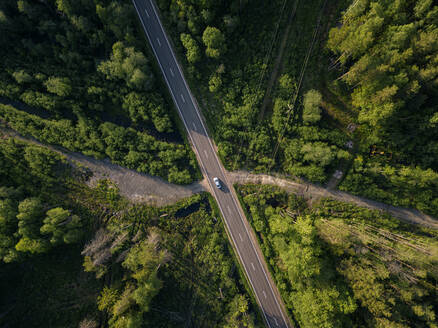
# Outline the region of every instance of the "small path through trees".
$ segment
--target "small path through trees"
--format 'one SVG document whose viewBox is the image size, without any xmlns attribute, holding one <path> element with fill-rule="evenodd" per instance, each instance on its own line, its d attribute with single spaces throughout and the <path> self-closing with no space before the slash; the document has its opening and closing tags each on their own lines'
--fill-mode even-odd
<svg viewBox="0 0 438 328">
<path fill-rule="evenodd" d="M 389 212 L 394 217 L 406 222 L 426 226 L 434 229 L 438 229 L 438 220 L 417 210 L 397 207 L 350 194 L 336 190 L 332 190 L 309 183 L 302 183 L 296 182 L 280 177 L 262 174 L 252 174 L 244 171 L 228 172 L 229 180 L 234 184 L 267 184 L 277 186 L 289 192 L 298 194 L 311 201 L 327 197 L 341 201 L 355 204 L 359 206 L 375 210 L 380 210 Z"/>
<path fill-rule="evenodd" d="M 158 178 L 113 164 L 106 160 L 98 160 L 85 155 L 68 151 L 60 147 L 49 146 L 29 137 L 23 137 L 15 131 L 4 127 L 0 127 L 0 134 L 12 137 L 48 148 L 64 156 L 71 165 L 87 167 L 93 174 L 87 182 L 88 186 L 95 186 L 100 179 L 108 179 L 112 181 L 118 186 L 121 195 L 134 202 L 142 202 L 159 206 L 171 204 L 181 199 L 209 190 L 205 180 L 186 186 L 175 185 Z M 397 218 L 408 223 L 423 225 L 431 228 L 438 229 L 438 220 L 417 210 L 397 207 L 339 191 L 326 188 L 309 183 L 291 181 L 285 177 L 262 174 L 254 174 L 244 171 L 236 171 L 234 172 L 227 172 L 229 180 L 234 184 L 264 184 L 275 185 L 289 192 L 298 194 L 311 201 L 326 197 L 332 198 L 341 201 L 355 204 L 361 207 L 385 211 Z"/>
<path fill-rule="evenodd" d="M 207 190 L 203 181 L 184 186 L 172 184 L 160 178 L 141 173 L 134 170 L 128 169 L 112 163 L 108 160 L 99 160 L 79 153 L 71 152 L 61 147 L 46 145 L 30 137 L 23 137 L 15 131 L 7 128 L 1 127 L 0 132 L 5 135 L 48 148 L 64 156 L 69 163 L 75 167 L 81 166 L 87 168 L 92 172 L 92 176 L 87 181 L 87 185 L 94 187 L 100 179 L 108 179 L 115 183 L 118 187 L 121 195 L 134 202 L 142 202 L 158 206 L 169 205 L 179 200 Z"/>
</svg>

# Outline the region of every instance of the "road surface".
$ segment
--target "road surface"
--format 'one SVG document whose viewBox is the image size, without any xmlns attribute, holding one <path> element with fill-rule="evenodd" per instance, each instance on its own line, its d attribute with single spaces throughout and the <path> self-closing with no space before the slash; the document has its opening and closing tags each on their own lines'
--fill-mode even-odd
<svg viewBox="0 0 438 328">
<path fill-rule="evenodd" d="M 212 192 L 217 202 L 227 227 L 228 232 L 232 242 L 245 271 L 268 326 L 272 328 L 284 328 L 289 327 L 287 318 L 281 305 L 281 299 L 275 286 L 269 276 L 258 245 L 251 236 L 247 222 L 232 186 L 228 183 L 226 174 L 219 160 L 200 115 L 199 110 L 186 82 L 159 18 L 155 3 L 151 0 L 132 0 L 136 9 L 153 51 L 157 59 L 167 85 L 180 116 L 188 132 L 188 135 L 196 154 L 203 174 L 208 181 Z M 223 190 L 217 189 L 213 182 L 213 177 L 218 177 L 224 186 Z"/>
</svg>

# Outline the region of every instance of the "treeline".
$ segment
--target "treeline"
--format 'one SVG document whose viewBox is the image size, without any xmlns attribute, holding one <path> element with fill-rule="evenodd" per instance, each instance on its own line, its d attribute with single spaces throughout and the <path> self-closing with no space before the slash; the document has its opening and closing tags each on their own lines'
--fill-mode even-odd
<svg viewBox="0 0 438 328">
<path fill-rule="evenodd" d="M 357 302 L 361 307 L 357 310 L 358 319 L 365 321 L 368 326 L 377 327 L 435 327 L 438 313 L 437 309 L 438 253 L 437 232 L 434 230 L 412 226 L 400 222 L 385 213 L 358 208 L 352 205 L 325 199 L 315 206 L 314 210 L 316 218 L 315 224 L 317 228 L 319 237 L 327 243 L 330 253 L 336 256 L 337 262 L 337 269 L 351 289 Z"/>
<path fill-rule="evenodd" d="M 284 172 L 307 179 L 314 182 L 325 183 L 328 177 L 339 164 L 341 160 L 347 161 L 351 159 L 351 155 L 348 151 L 347 144 L 349 140 L 347 135 L 339 129 L 335 129 L 323 118 L 321 109 L 322 95 L 317 90 L 311 89 L 304 94 L 302 104 L 296 103 L 293 107 L 291 98 L 296 87 L 292 78 L 285 74 L 279 79 L 279 85 L 276 91 L 273 105 L 271 122 L 275 137 L 277 150 L 275 158 Z"/>
<path fill-rule="evenodd" d="M 105 311 L 109 314 L 109 319 L 108 323 L 109 327 L 143 327 L 143 314 L 149 312 L 152 299 L 157 295 L 162 287 L 162 282 L 158 277 L 158 269 L 168 261 L 170 260 L 170 254 L 164 249 L 159 249 L 160 237 L 158 232 L 152 231 L 147 238 L 131 247 L 123 256 L 119 256 L 117 260 L 119 262 L 123 261 L 122 266 L 125 271 L 125 280 L 128 280 L 121 292 L 116 286 L 110 287 L 105 286 L 98 298 L 98 307 L 100 311 Z M 105 235 L 104 230 L 99 230 L 95 237 L 86 247 L 82 253 L 86 254 L 84 266 L 86 271 L 93 271 L 96 266 L 103 266 L 104 257 L 112 255 L 105 253 L 105 244 L 111 243 L 111 249 L 119 248 L 126 238 L 126 234 L 119 236 L 117 240 L 112 240 L 111 235 Z"/>
<path fill-rule="evenodd" d="M 397 205 L 414 207 L 433 215 L 438 215 L 437 171 L 438 167 L 438 113 L 436 109 L 438 86 L 438 72 L 436 68 L 438 24 L 437 16 L 438 6 L 433 1 L 423 0 L 410 0 L 403 3 L 359 0 L 350 5 L 342 16 L 341 26 L 331 29 L 327 47 L 337 55 L 337 61 L 342 64 L 342 74 L 333 86 L 358 112 L 360 147 L 360 155 L 355 159 L 353 167 L 340 188 Z"/>
<path fill-rule="evenodd" d="M 325 40 L 324 31 L 335 22 L 330 17 L 335 14 L 343 1 L 333 2 L 327 2 L 319 0 L 311 0 L 298 3 L 294 9 L 289 11 L 289 15 L 294 12 L 293 19 L 289 19 L 290 26 L 280 31 L 281 38 L 288 32 L 281 63 L 278 69 L 282 74 L 278 76 L 272 87 L 271 95 L 264 103 L 261 109 L 273 136 L 276 152 L 274 153 L 277 166 L 272 167 L 281 172 L 304 178 L 313 182 L 326 183 L 335 170 L 351 159 L 349 142 L 352 138 L 346 131 L 339 128 L 339 124 L 323 109 L 327 101 L 320 87 L 324 83 L 326 71 L 325 69 L 327 56 L 324 52 Z"/>
<path fill-rule="evenodd" d="M 430 168 L 424 169 L 418 166 L 393 165 L 384 161 L 369 159 L 359 154 L 354 160 L 349 172 L 339 187 L 342 190 L 398 206 L 412 208 L 416 208 L 423 212 L 430 214 L 436 217 L 438 216 L 438 173 Z"/>
<path fill-rule="evenodd" d="M 67 138 L 55 129 L 45 129 L 45 140 L 60 140 L 77 144 L 73 149 L 100 157 L 104 154 L 114 161 L 153 175 L 158 175 L 176 183 L 191 183 L 198 173 L 194 158 L 187 146 L 182 146 L 182 140 L 174 123 L 175 115 L 162 95 L 161 87 L 153 73 L 142 31 L 135 26 L 137 18 L 131 3 L 115 0 L 88 0 L 79 2 L 71 0 L 40 2 L 6 0 L 0 3 L 0 54 L 3 59 L 0 65 L 0 96 L 12 101 L 20 101 L 34 108 L 31 113 L 49 119 L 54 123 L 67 127 L 67 131 L 72 132 L 71 126 L 81 128 Z M 157 159 L 157 152 L 174 152 L 180 161 L 175 159 L 167 164 L 161 159 Z M 26 116 L 28 124 L 41 125 L 41 119 L 20 112 L 20 116 Z M 137 140 L 128 140 L 134 137 L 141 140 L 137 146 Z M 110 137 L 101 130 L 111 131 Z M 82 149 L 78 142 L 87 144 Z"/>
<path fill-rule="evenodd" d="M 323 199 L 309 208 L 303 199 L 274 187 L 249 185 L 237 187 L 252 225 L 258 235 L 261 247 L 288 309 L 301 327 L 436 327 L 437 292 L 435 287 L 438 279 L 437 236 L 436 231 L 402 223 L 382 212 L 365 209 L 328 199 Z"/>
<path fill-rule="evenodd" d="M 103 158 L 108 157 L 112 162 L 146 173 L 162 177 L 171 182 L 183 184 L 192 182 L 193 169 L 197 165 L 193 157 L 188 166 L 187 159 L 191 154 L 188 146 L 160 141 L 145 132 L 141 132 L 129 127 L 125 128 L 110 122 L 95 124 L 85 118 L 80 119 L 76 122 L 66 119 L 57 120 L 43 119 L 38 116 L 18 110 L 9 105 L 0 105 L 0 118 L 10 127 L 22 134 L 32 136 L 40 141 L 64 147 L 72 151 L 78 151 L 96 158 Z"/>
<path fill-rule="evenodd" d="M 346 176 L 341 185 L 341 189 L 396 205 L 412 207 L 433 215 L 437 213 L 436 169 L 436 136 L 435 115 L 436 91 L 433 61 L 436 48 L 432 37 L 436 30 L 435 7 L 431 1 L 410 1 L 404 4 L 357 1 L 346 9 L 341 26 L 331 29 L 328 42 L 326 32 L 334 23 L 327 18 L 336 14 L 348 3 L 326 5 L 320 22 L 318 16 L 325 2 L 317 0 L 298 4 L 284 56 L 283 73 L 274 84 L 270 102 L 262 109 L 262 101 L 272 65 L 265 56 L 276 54 L 276 47 L 269 51 L 278 21 L 280 34 L 284 32 L 285 22 L 279 15 L 292 12 L 290 3 L 283 9 L 280 2 L 253 1 L 249 2 L 195 3 L 171 0 L 158 2 L 178 50 L 185 59 L 186 73 L 195 84 L 205 115 L 214 134 L 220 156 L 229 169 L 244 168 L 260 172 L 279 171 L 320 183 L 326 183 L 335 170 L 341 169 Z M 327 103 L 339 101 L 341 115 L 351 116 L 355 124 L 356 112 L 348 113 L 350 104 L 359 111 L 359 128 L 353 133 L 347 131 L 347 124 L 337 121 L 327 109 Z M 306 69 L 301 89 L 297 92 L 301 70 L 318 21 L 320 23 L 315 44 Z M 330 51 L 339 56 L 333 64 L 324 59 L 334 55 Z M 339 68 L 339 61 L 343 64 L 342 79 L 333 67 Z"/>
</svg>

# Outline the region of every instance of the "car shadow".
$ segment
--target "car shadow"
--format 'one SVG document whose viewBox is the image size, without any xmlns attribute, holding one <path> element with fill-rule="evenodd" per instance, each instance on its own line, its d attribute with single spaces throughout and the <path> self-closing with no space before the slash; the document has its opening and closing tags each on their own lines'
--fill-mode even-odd
<svg viewBox="0 0 438 328">
<path fill-rule="evenodd" d="M 230 191 L 230 190 L 224 182 L 220 179 L 219 180 L 219 181 L 221 185 L 221 186 L 220 190 L 225 193 L 229 193 Z"/>
</svg>

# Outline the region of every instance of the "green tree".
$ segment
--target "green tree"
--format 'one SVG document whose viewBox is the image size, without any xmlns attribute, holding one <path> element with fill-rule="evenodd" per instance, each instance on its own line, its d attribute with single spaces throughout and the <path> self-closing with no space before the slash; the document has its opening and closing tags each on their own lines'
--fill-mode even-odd
<svg viewBox="0 0 438 328">
<path fill-rule="evenodd" d="M 207 48 L 206 53 L 207 56 L 213 58 L 218 58 L 226 52 L 225 38 L 221 31 L 215 27 L 207 26 L 202 35 L 202 39 Z"/>
<path fill-rule="evenodd" d="M 17 216 L 18 222 L 18 234 L 24 237 L 35 237 L 39 236 L 39 230 L 40 224 L 42 220 L 43 210 L 43 205 L 40 199 L 36 198 L 27 198 L 20 202 L 18 206 L 18 212 Z"/>
<path fill-rule="evenodd" d="M 32 76 L 30 74 L 23 70 L 18 70 L 20 71 L 17 71 L 12 74 L 14 78 L 19 84 L 23 84 L 32 82 L 33 80 Z"/>
<path fill-rule="evenodd" d="M 149 67 L 148 62 L 143 53 L 137 51 L 132 47 L 127 47 L 123 42 L 119 41 L 114 44 L 112 48 L 113 51 L 109 60 L 101 62 L 98 67 L 98 71 L 102 73 L 110 80 L 125 80 L 129 87 L 144 91 L 150 90 L 154 80 Z"/>
<path fill-rule="evenodd" d="M 98 308 L 100 311 L 107 310 L 108 312 L 112 312 L 112 309 L 114 305 L 119 297 L 119 294 L 116 288 L 110 288 L 106 286 L 105 286 L 101 292 L 100 296 L 98 296 L 97 300 Z"/>
<path fill-rule="evenodd" d="M 214 74 L 210 77 L 209 82 L 209 91 L 213 93 L 218 92 L 222 84 L 222 80 L 220 75 L 218 74 Z"/>
<path fill-rule="evenodd" d="M 15 244 L 17 243 L 17 239 L 14 235 L 18 227 L 18 222 L 16 217 L 17 213 L 17 204 L 14 200 L 10 199 L 4 199 L 0 201 L 0 259 L 7 263 L 15 261 L 19 259 L 19 255 L 15 248 Z"/>
<path fill-rule="evenodd" d="M 320 108 L 322 97 L 320 93 L 316 90 L 310 90 L 305 93 L 303 103 L 303 122 L 309 124 L 313 124 L 319 121 L 321 117 L 321 112 Z"/>
<path fill-rule="evenodd" d="M 357 306 L 345 287 L 338 284 L 334 278 L 335 273 L 324 260 L 324 251 L 318 238 L 317 231 L 313 219 L 309 216 L 297 218 L 291 229 L 276 229 L 278 235 L 274 237 L 274 244 L 279 256 L 287 271 L 290 282 L 294 289 L 290 294 L 290 299 L 293 305 L 295 315 L 301 327 L 332 327 L 351 326 L 351 322 L 347 315 L 354 312 Z"/>
<path fill-rule="evenodd" d="M 191 36 L 192 35 L 183 33 L 182 35 L 181 33 L 180 39 L 182 43 L 186 50 L 186 55 L 187 61 L 192 64 L 193 64 L 199 61 L 201 57 L 201 53 L 199 47 L 196 42 Z"/>
<path fill-rule="evenodd" d="M 437 149 L 434 143 L 438 136 L 438 130 L 429 127 L 424 119 L 434 113 L 435 97 L 438 86 L 438 72 L 434 59 L 438 54 L 438 27 L 436 21 L 436 8 L 430 0 L 418 1 L 411 0 L 401 4 L 397 2 L 356 1 L 345 11 L 342 20 L 342 26 L 332 29 L 329 34 L 328 47 L 339 56 L 339 60 L 345 67 L 346 73 L 341 77 L 353 91 L 351 95 L 353 106 L 359 110 L 358 120 L 362 125 L 364 139 L 371 143 L 383 142 L 403 157 L 395 161 L 419 164 L 428 167 L 436 167 Z"/>
<path fill-rule="evenodd" d="M 242 328 L 240 327 L 255 328 L 254 320 L 252 315 L 248 313 L 248 301 L 244 295 L 238 294 L 232 299 L 229 305 L 229 313 L 227 314 L 223 328 Z"/>
<path fill-rule="evenodd" d="M 67 210 L 58 207 L 50 210 L 46 213 L 47 217 L 43 220 L 43 224 L 40 229 L 41 235 L 50 235 L 50 244 L 55 245 L 62 243 L 70 244 L 79 241 L 82 236 L 82 223 L 80 219 L 77 215 L 73 215 Z"/>
<path fill-rule="evenodd" d="M 116 1 L 112 1 L 106 6 L 102 3 L 96 4 L 96 12 L 98 16 L 106 28 L 112 31 L 118 40 L 129 39 L 129 35 L 133 33 L 132 28 L 132 21 L 137 18 L 133 14 L 133 9 L 131 4 L 125 3 L 121 3 Z"/>
<path fill-rule="evenodd" d="M 66 97 L 70 95 L 72 90 L 71 83 L 69 79 L 67 78 L 54 77 L 50 77 L 44 83 L 48 91 L 61 97 Z"/>
<path fill-rule="evenodd" d="M 336 153 L 331 149 L 333 148 L 322 142 L 315 142 L 313 143 L 307 143 L 302 146 L 303 160 L 308 161 L 320 165 L 324 167 L 328 165 L 336 158 Z"/>
<path fill-rule="evenodd" d="M 39 228 L 41 224 L 43 213 L 43 205 L 40 199 L 36 198 L 27 198 L 19 203 L 17 216 L 18 222 L 18 229 L 17 233 L 21 237 L 15 247 L 17 251 L 33 253 L 43 253 L 49 251 L 49 245 L 47 241 L 43 239 L 39 232 Z"/>
</svg>

